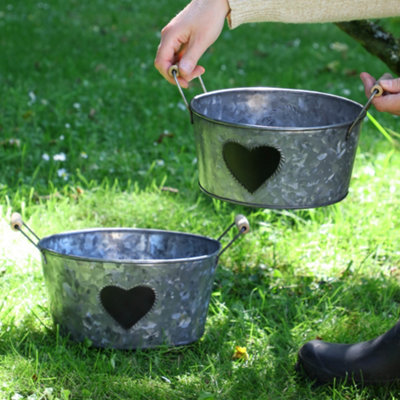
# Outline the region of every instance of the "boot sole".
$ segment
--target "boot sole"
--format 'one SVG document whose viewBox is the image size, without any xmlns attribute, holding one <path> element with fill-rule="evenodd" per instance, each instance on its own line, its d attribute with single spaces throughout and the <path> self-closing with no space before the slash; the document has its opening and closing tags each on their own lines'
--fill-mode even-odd
<svg viewBox="0 0 400 400">
<path fill-rule="evenodd" d="M 351 377 L 347 374 L 344 376 L 333 376 L 328 372 L 324 372 L 320 369 L 317 374 L 315 371 L 315 366 L 306 362 L 306 361 L 299 356 L 295 366 L 295 371 L 306 376 L 311 380 L 318 386 L 332 384 L 336 383 L 345 384 L 350 384 L 362 387 L 368 385 L 383 385 L 396 383 L 400 383 L 400 378 L 396 378 L 384 380 L 361 380 Z"/>
</svg>

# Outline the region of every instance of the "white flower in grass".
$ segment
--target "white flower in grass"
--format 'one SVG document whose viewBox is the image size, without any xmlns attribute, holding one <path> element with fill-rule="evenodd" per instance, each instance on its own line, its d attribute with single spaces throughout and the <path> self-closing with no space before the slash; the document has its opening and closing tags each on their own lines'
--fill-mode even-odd
<svg viewBox="0 0 400 400">
<path fill-rule="evenodd" d="M 81 152 L 80 155 L 81 158 L 86 159 L 88 158 L 88 156 L 86 152 Z"/>
<path fill-rule="evenodd" d="M 45 10 L 49 8 L 49 5 L 47 3 L 39 2 L 37 5 L 38 8 L 45 9 Z"/>
<path fill-rule="evenodd" d="M 50 160 L 50 156 L 46 153 L 45 152 L 42 156 L 42 159 L 45 161 L 49 161 Z"/>
<path fill-rule="evenodd" d="M 19 394 L 20 393 L 15 393 L 11 398 L 11 400 L 19 400 L 24 398 L 25 397 Z"/>
<path fill-rule="evenodd" d="M 171 384 L 171 380 L 168 378 L 164 376 L 161 376 L 161 379 L 170 384 Z"/>
<path fill-rule="evenodd" d="M 66 129 L 70 129 L 71 125 L 68 123 L 66 123 L 65 126 Z"/>
<path fill-rule="evenodd" d="M 64 168 L 60 168 L 62 169 L 58 169 L 57 172 L 58 177 L 59 177 L 65 180 L 66 181 L 67 179 L 68 181 L 69 175 L 66 169 Z"/>
<path fill-rule="evenodd" d="M 365 166 L 362 170 L 362 172 L 366 175 L 371 177 L 375 176 L 375 169 L 371 166 L 367 166 L 369 165 Z"/>
<path fill-rule="evenodd" d="M 52 387 L 48 387 L 44 389 L 43 395 L 47 398 L 51 398 L 53 397 L 53 393 L 54 389 Z"/>
<path fill-rule="evenodd" d="M 66 154 L 64 153 L 58 153 L 53 156 L 53 160 L 55 161 L 59 161 L 62 162 L 66 161 Z"/>
<path fill-rule="evenodd" d="M 28 94 L 29 98 L 30 99 L 29 104 L 32 104 L 36 102 L 36 96 L 34 92 L 32 91 L 31 90 Z"/>
<path fill-rule="evenodd" d="M 302 41 L 298 38 L 294 39 L 292 43 L 293 47 L 297 47 L 296 48 L 300 46 L 301 42 Z"/>
<path fill-rule="evenodd" d="M 59 140 L 62 141 L 65 139 L 64 135 L 60 135 Z"/>
<path fill-rule="evenodd" d="M 77 102 L 73 104 L 73 107 L 78 110 L 82 107 L 81 106 L 80 103 Z"/>
<path fill-rule="evenodd" d="M 347 52 L 349 48 L 347 44 L 339 42 L 332 42 L 329 47 L 333 50 L 339 52 L 344 53 L 342 52 Z"/>
<path fill-rule="evenodd" d="M 177 107 L 182 110 L 185 111 L 186 111 L 186 107 L 184 103 L 180 102 L 178 102 Z"/>
</svg>

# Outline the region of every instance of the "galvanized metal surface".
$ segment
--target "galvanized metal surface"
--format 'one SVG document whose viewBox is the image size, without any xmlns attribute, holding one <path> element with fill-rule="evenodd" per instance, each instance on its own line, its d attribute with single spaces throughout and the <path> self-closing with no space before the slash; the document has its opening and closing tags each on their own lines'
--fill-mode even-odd
<svg viewBox="0 0 400 400">
<path fill-rule="evenodd" d="M 267 88 L 243 88 L 210 92 L 196 96 L 191 102 L 199 172 L 199 186 L 209 195 L 228 201 L 256 207 L 271 208 L 312 208 L 332 204 L 341 200 L 347 195 L 360 131 L 360 123 L 347 135 L 349 127 L 359 114 L 362 106 L 356 102 L 337 96 L 316 92 L 298 90 Z"/>
<path fill-rule="evenodd" d="M 203 334 L 217 260 L 221 245 L 218 241 L 201 236 L 175 232 L 139 229 L 98 229 L 63 233 L 43 238 L 38 244 L 46 258 L 42 268 L 49 297 L 50 310 L 55 323 L 60 325 L 62 333 L 71 335 L 72 339 L 79 341 L 89 338 L 94 346 L 126 349 L 154 347 L 161 345 L 182 345 L 198 340 Z"/>
</svg>

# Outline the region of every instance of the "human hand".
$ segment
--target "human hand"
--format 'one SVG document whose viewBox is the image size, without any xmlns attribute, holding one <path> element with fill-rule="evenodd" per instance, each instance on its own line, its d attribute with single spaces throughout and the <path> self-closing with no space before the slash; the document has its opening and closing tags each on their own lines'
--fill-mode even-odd
<svg viewBox="0 0 400 400">
<path fill-rule="evenodd" d="M 394 78 L 392 79 L 384 79 L 379 81 L 380 86 L 382 87 L 385 93 L 384 95 L 377 97 L 373 99 L 372 103 L 378 111 L 391 113 L 395 115 L 400 115 L 400 78 Z M 371 94 L 370 92 L 372 87 L 377 83 L 375 78 L 366 72 L 362 72 L 360 77 L 364 85 L 365 91 L 366 96 L 369 98 Z"/>
<path fill-rule="evenodd" d="M 179 68 L 179 75 L 178 79 L 181 86 L 186 88 L 191 80 L 199 76 L 205 72 L 204 68 L 197 63 L 201 56 L 207 49 L 219 36 L 223 28 L 225 19 L 229 11 L 229 7 L 228 0 L 193 0 L 186 7 L 163 28 L 161 34 L 161 40 L 154 63 L 157 70 L 163 75 L 165 79 L 174 84 L 174 79 L 169 75 L 168 71 L 171 66 L 177 64 Z"/>
</svg>

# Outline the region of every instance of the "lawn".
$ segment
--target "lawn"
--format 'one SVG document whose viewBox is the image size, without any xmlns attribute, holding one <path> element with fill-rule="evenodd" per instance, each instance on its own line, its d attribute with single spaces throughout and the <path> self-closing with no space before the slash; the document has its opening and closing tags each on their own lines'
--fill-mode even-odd
<svg viewBox="0 0 400 400">
<path fill-rule="evenodd" d="M 316 336 L 332 342 L 356 342 L 370 339 L 386 331 L 397 322 L 400 298 L 400 223 L 399 202 L 400 188 L 398 147 L 386 139 L 370 120 L 364 121 L 348 196 L 340 204 L 305 210 L 256 209 L 214 200 L 198 189 L 198 168 L 192 126 L 177 88 L 164 81 L 152 65 L 162 28 L 186 3 L 180 0 L 143 1 L 61 1 L 41 2 L 17 0 L 0 5 L 0 197 L 0 374 L 0 399 L 135 399 L 235 400 L 270 399 L 400 399 L 399 384 L 362 388 L 347 384 L 317 386 L 294 371 L 299 347 Z M 87 340 L 79 344 L 61 333 L 52 321 L 39 252 L 22 235 L 9 229 L 11 212 L 18 211 L 39 237 L 70 230 L 98 227 L 152 228 L 193 233 L 217 239 L 238 213 L 248 216 L 252 232 L 242 237 L 221 256 L 215 277 L 203 338 L 187 346 L 129 350 L 97 349 Z M 225 28 L 220 38 L 203 57 L 204 81 L 208 90 L 248 86 L 271 86 L 322 91 L 366 103 L 358 73 L 366 70 L 378 77 L 388 69 L 332 24 L 305 25 L 251 24 L 232 31 Z M 372 114 L 388 132 L 400 132 L 400 119 L 371 110 Z M 248 358 L 235 359 L 235 346 L 246 347 Z M 185 93 L 189 99 L 202 90 L 196 82 Z M 383 21 L 399 34 L 398 20 Z"/>
</svg>

